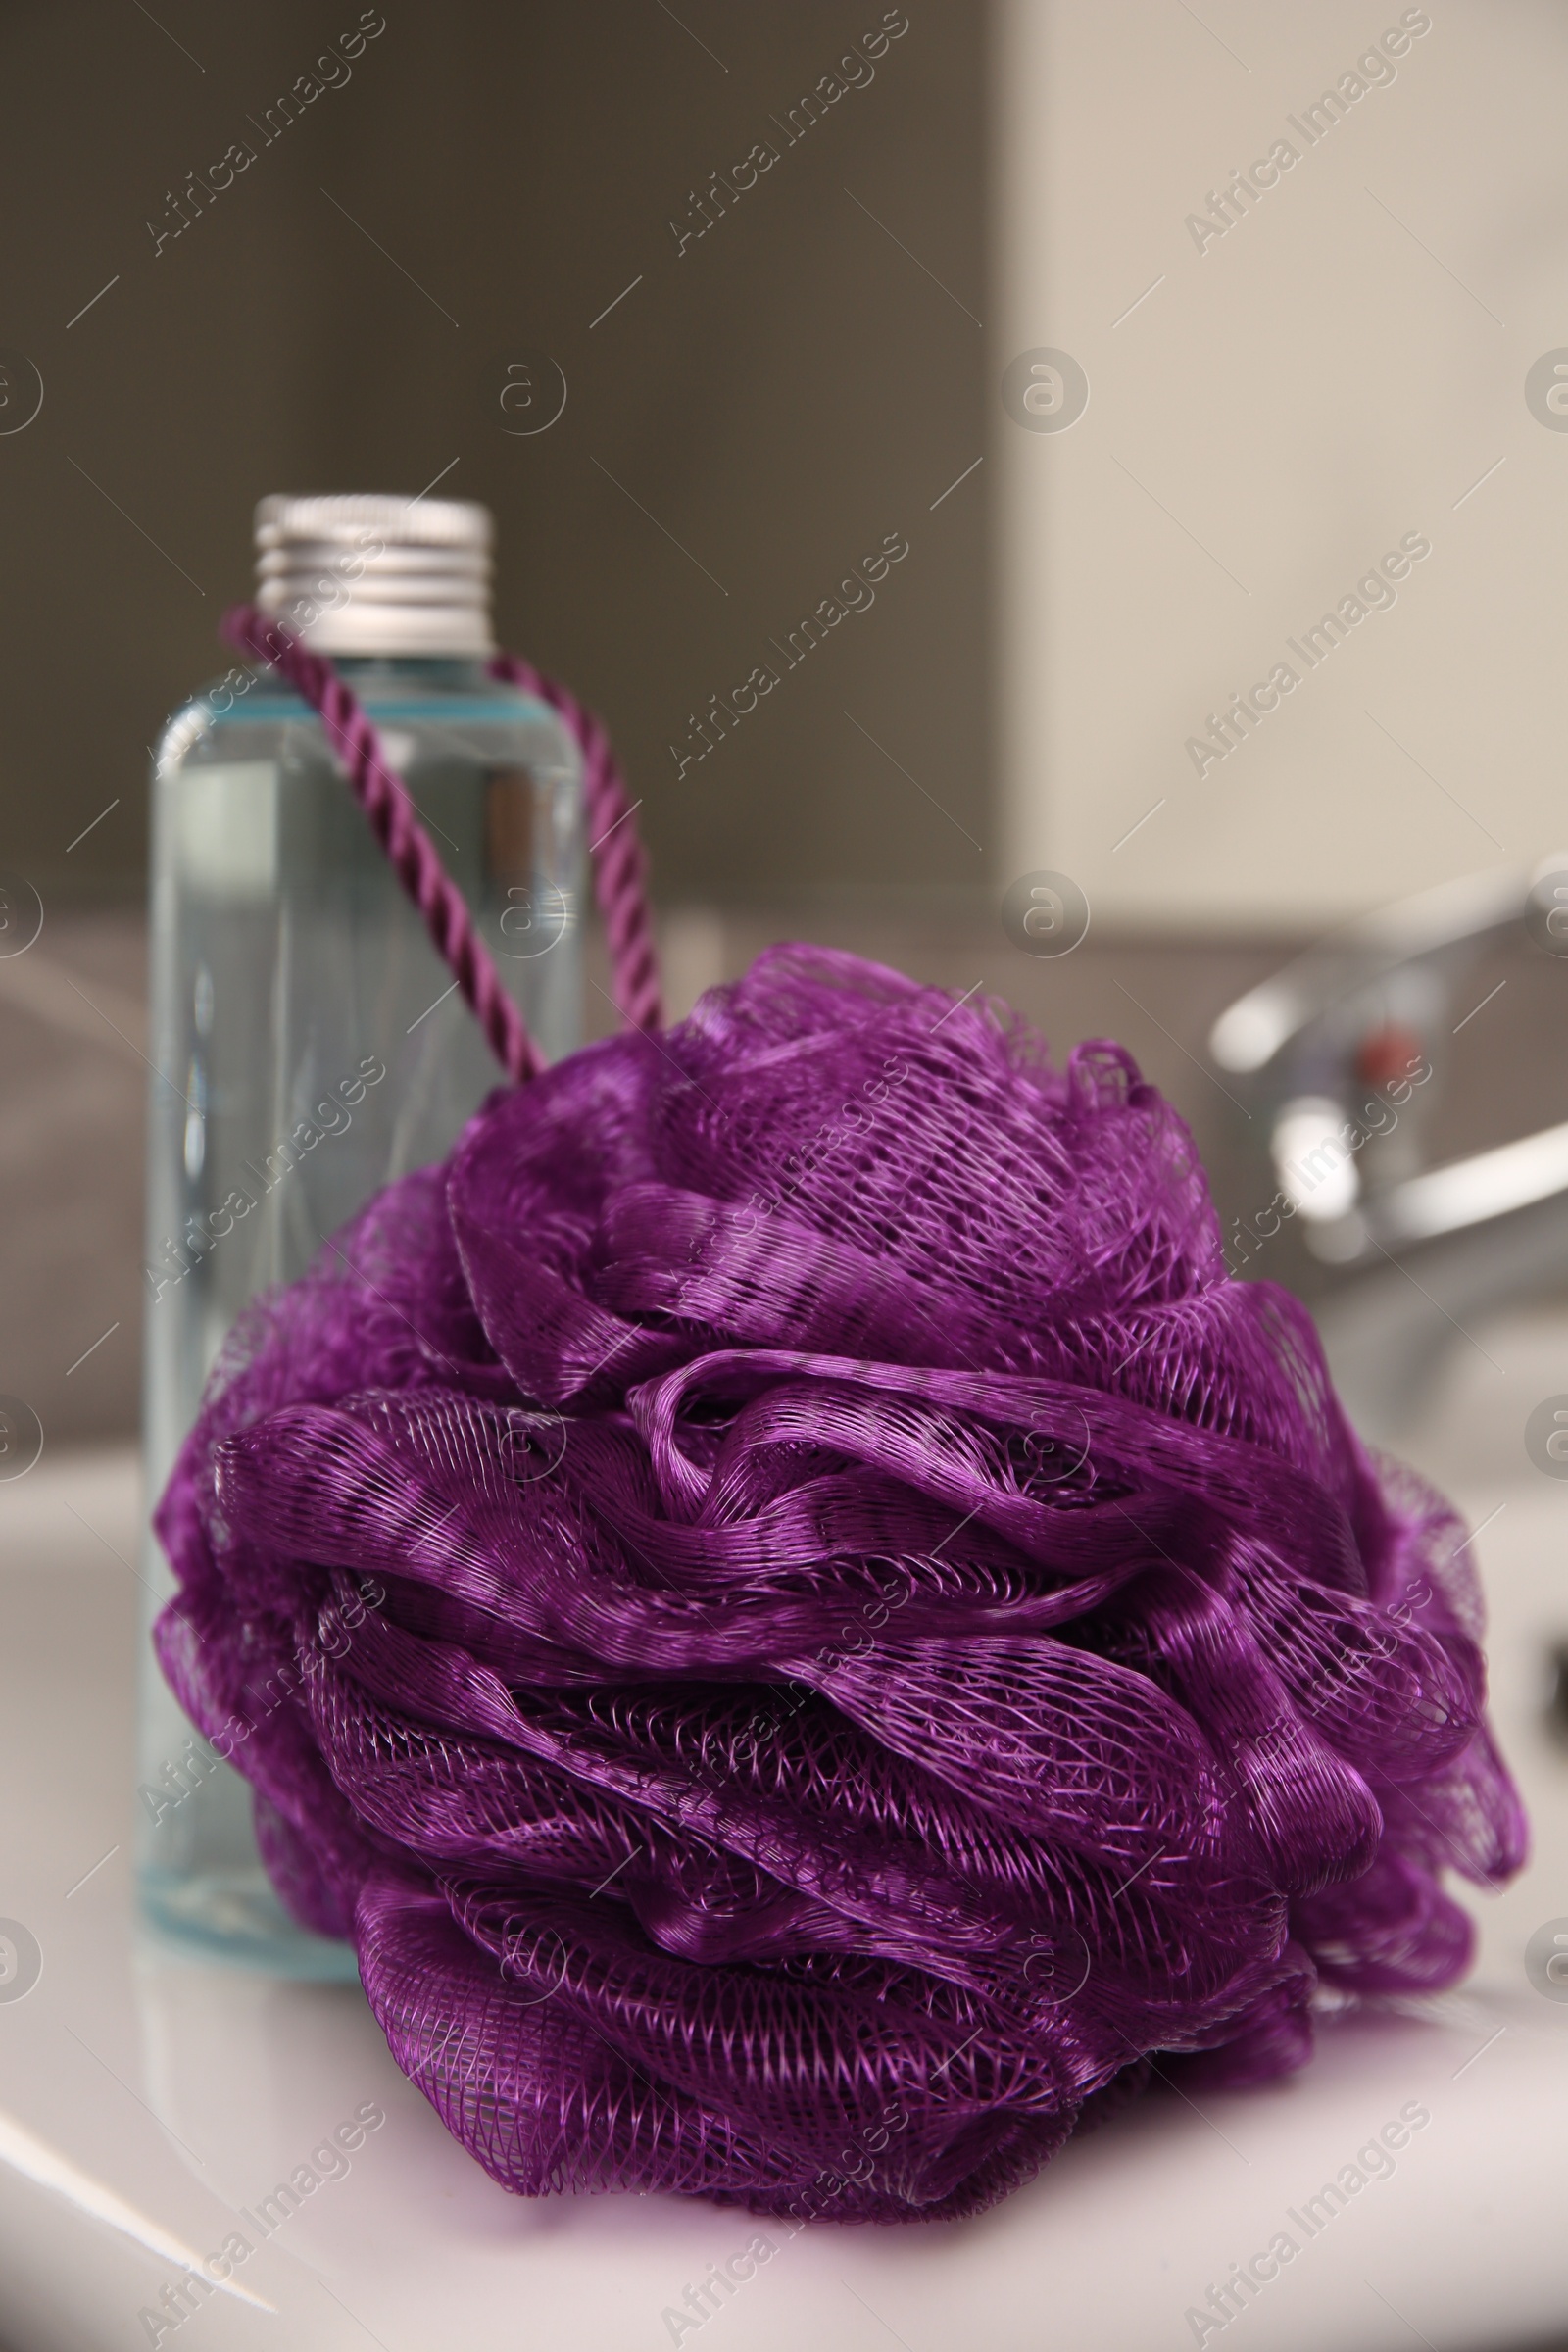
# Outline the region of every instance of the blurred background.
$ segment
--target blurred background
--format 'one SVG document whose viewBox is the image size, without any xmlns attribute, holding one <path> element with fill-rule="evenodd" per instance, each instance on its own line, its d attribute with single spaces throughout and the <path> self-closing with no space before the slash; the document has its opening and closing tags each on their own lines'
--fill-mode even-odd
<svg viewBox="0 0 1568 2352">
<path fill-rule="evenodd" d="M 53 1440 L 127 1434 L 137 1411 L 147 750 L 166 712 L 218 668 L 217 622 L 251 586 L 251 509 L 272 490 L 433 488 L 487 503 L 499 520 L 498 631 L 605 715 L 642 800 L 674 1010 L 784 935 L 842 942 L 946 985 L 1005 996 L 1063 1051 L 1082 1035 L 1120 1035 L 1191 1120 L 1231 1224 L 1268 1200 L 1267 1108 L 1207 1051 L 1214 1017 L 1301 948 L 1412 890 L 1530 867 L 1562 846 L 1560 600 L 1567 440 L 1551 389 L 1568 327 L 1559 259 L 1568 24 L 1545 0 L 1384 12 L 1152 0 L 928 0 L 910 9 L 698 0 L 331 10 L 300 0 L 243 13 L 199 0 L 11 6 L 0 29 L 10 210 L 1 416 L 0 875 L 46 909 L 37 944 L 0 961 L 0 1389 L 27 1396 Z M 1416 1027 L 1438 1069 L 1421 1141 L 1436 1161 L 1560 1121 L 1561 962 L 1499 935 L 1469 971 L 1474 995 Z M 909 550 L 747 720 L 720 739 L 711 717 L 736 685 L 890 535 Z M 1093 918 L 1072 954 L 1042 956 L 1004 920 L 1008 887 L 1043 869 L 1071 878 Z M 523 366 L 565 400 L 536 431 L 502 397 Z M 1396 586 L 1356 587 L 1414 542 Z M 1313 1281 L 1283 1247 L 1263 1269 Z M 363 29 L 353 64 L 316 61 Z M 778 161 L 742 188 L 758 141 Z M 1234 704 L 1275 676 L 1268 710 Z M 218 188 L 236 141 L 255 158 Z"/>
</svg>

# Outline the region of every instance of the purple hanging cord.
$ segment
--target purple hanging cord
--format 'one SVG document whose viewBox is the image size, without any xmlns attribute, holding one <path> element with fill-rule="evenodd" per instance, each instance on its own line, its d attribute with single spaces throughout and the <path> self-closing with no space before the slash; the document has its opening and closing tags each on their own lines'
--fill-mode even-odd
<svg viewBox="0 0 1568 2352">
<path fill-rule="evenodd" d="M 328 742 L 345 768 L 358 802 L 502 1066 L 516 1084 L 540 1074 L 544 1061 L 475 927 L 470 910 L 415 809 L 407 788 L 388 760 L 377 730 L 331 663 L 249 605 L 229 610 L 221 633 L 238 649 L 272 665 L 320 716 Z M 662 1019 L 657 956 L 646 885 L 646 858 L 608 733 L 596 715 L 519 658 L 503 652 L 489 663 L 490 674 L 543 699 L 560 715 L 581 750 L 595 895 L 607 932 L 614 1001 L 628 1028 L 658 1029 Z"/>
</svg>

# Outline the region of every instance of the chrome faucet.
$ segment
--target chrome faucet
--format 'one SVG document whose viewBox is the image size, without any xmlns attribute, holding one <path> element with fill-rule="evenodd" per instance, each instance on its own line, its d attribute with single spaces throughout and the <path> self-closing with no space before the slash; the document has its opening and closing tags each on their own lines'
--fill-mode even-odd
<svg viewBox="0 0 1568 2352">
<path fill-rule="evenodd" d="M 1242 1159 L 1247 1205 L 1227 1221 L 1227 1253 L 1235 1272 L 1272 1274 L 1312 1300 L 1345 1400 L 1369 1435 L 1391 1434 L 1403 1422 L 1448 1345 L 1474 1317 L 1568 1274 L 1568 1121 L 1438 1165 L 1430 1161 L 1432 1117 L 1451 1077 L 1451 1039 L 1482 1006 L 1456 1020 L 1476 961 L 1496 948 L 1562 960 L 1568 991 L 1568 852 L 1529 869 L 1500 868 L 1426 891 L 1345 926 L 1231 1004 L 1212 1027 L 1207 1047 L 1216 1069 L 1241 1086 L 1252 1126 Z"/>
</svg>

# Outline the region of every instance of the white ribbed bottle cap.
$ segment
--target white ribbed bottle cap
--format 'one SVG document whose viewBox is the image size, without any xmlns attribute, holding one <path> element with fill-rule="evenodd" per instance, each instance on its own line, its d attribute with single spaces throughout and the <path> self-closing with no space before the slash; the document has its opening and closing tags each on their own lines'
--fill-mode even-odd
<svg viewBox="0 0 1568 2352">
<path fill-rule="evenodd" d="M 259 608 L 321 655 L 487 656 L 494 652 L 489 606 L 493 521 L 486 508 L 470 502 L 380 495 L 267 496 L 255 509 Z"/>
</svg>

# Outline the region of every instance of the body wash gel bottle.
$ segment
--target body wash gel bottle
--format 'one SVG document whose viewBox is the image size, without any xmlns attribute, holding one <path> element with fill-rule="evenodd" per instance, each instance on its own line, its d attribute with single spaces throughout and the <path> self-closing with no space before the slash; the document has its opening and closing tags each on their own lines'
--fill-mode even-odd
<svg viewBox="0 0 1568 2352">
<path fill-rule="evenodd" d="M 386 1182 L 442 1156 L 502 1073 L 331 756 L 317 714 L 270 669 L 241 664 L 169 721 L 153 768 L 152 977 L 144 1451 L 148 1510 L 162 1492 L 221 1342 L 254 1294 L 301 1275 L 335 1230 Z M 268 498 L 257 511 L 261 610 L 335 663 L 368 714 L 544 1055 L 555 1060 L 578 1044 L 581 797 L 578 748 L 546 704 L 488 675 L 490 515 L 464 502 L 340 496 Z M 256 1849 L 249 1786 L 191 1732 L 143 1635 L 138 1768 L 139 1873 L 144 1914 L 161 1933 L 292 1975 L 353 1976 L 353 1951 L 295 1927 L 274 1896 Z M 160 1545 L 147 1536 L 148 1625 L 173 1590 Z"/>
</svg>

